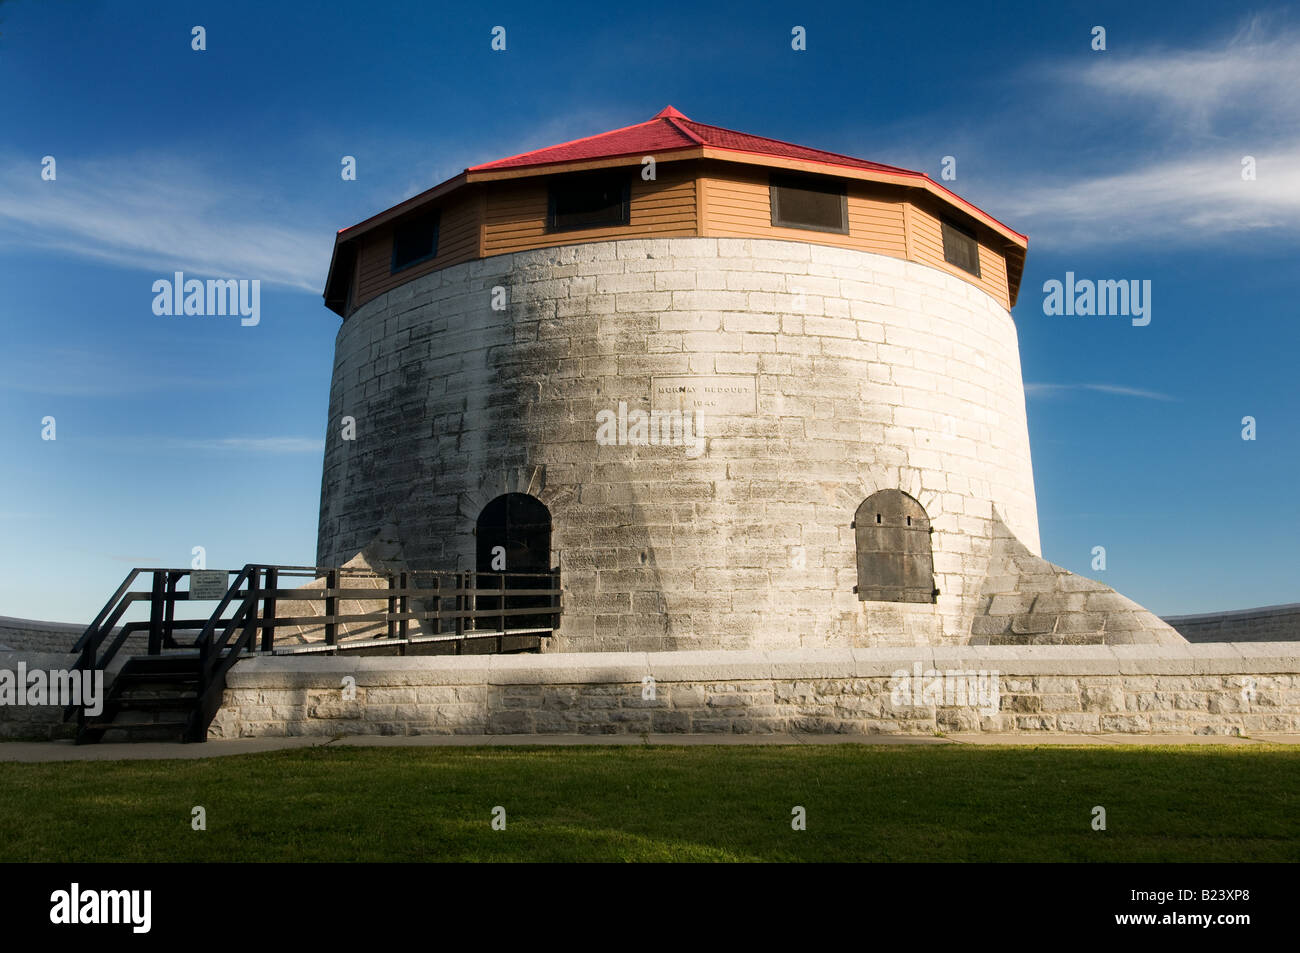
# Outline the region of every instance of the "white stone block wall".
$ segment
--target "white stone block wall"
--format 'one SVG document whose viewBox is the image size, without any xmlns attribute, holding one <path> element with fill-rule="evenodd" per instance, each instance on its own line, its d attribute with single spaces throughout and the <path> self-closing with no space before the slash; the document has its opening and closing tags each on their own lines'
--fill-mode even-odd
<svg viewBox="0 0 1300 953">
<path fill-rule="evenodd" d="M 75 733 L 75 723 L 64 723 L 62 706 L 30 706 L 23 704 L 0 704 L 0 739 L 33 741 L 69 737 Z M 76 664 L 77 656 L 63 651 L 62 650 L 0 650 L 0 669 L 10 673 L 10 678 L 15 678 L 22 665 L 28 673 L 36 671 L 68 671 Z"/>
<path fill-rule="evenodd" d="M 1188 641 L 1167 622 L 1102 583 L 1072 573 L 1033 554 L 996 520 L 993 550 L 976 615 L 973 620 L 970 643 L 982 645 L 1181 645 Z"/>
<path fill-rule="evenodd" d="M 58 653 L 70 652 L 88 627 L 84 624 L 61 623 L 0 616 L 0 652 L 11 651 L 21 652 Z M 119 651 L 119 655 L 142 654 L 147 652 L 148 632 L 139 632 L 128 637 Z M 105 646 L 119 633 L 120 627 L 114 629 L 105 642 Z"/>
<path fill-rule="evenodd" d="M 509 254 L 433 272 L 366 303 L 338 331 L 323 480 L 318 562 L 342 565 L 392 523 L 410 567 L 450 570 L 474 569 L 474 521 L 484 505 L 502 492 L 531 492 L 549 507 L 553 521 L 553 562 L 562 572 L 566 612 L 551 651 L 617 651 L 963 643 L 970 639 L 999 518 L 1033 554 L 1039 541 L 1016 330 L 1010 315 L 982 290 L 928 266 L 869 253 L 784 241 L 692 238 L 604 242 Z M 861 500 L 886 487 L 901 489 L 920 500 L 933 524 L 936 605 L 859 603 L 852 519 Z M 595 439 L 599 410 L 651 409 L 651 377 L 733 374 L 756 378 L 758 414 L 709 423 L 707 452 L 692 461 L 683 447 L 598 446 Z M 339 439 L 344 415 L 357 419 L 357 441 Z M 509 292 L 508 310 L 491 310 L 493 287 Z"/>
<path fill-rule="evenodd" d="M 986 646 L 543 655 L 418 658 L 262 658 L 239 662 L 230 674 L 223 705 L 210 730 L 210 738 L 315 735 L 759 733 L 787 732 L 921 735 L 945 732 L 1171 733 L 1236 736 L 1300 730 L 1300 661 L 1294 643 L 1204 644 L 1171 646 L 1119 645 Z M 982 673 L 987 687 L 996 675 L 997 695 L 964 697 L 946 686 Z M 343 696 L 343 676 L 355 678 L 355 697 Z M 911 679 L 905 692 L 899 672 Z"/>
</svg>

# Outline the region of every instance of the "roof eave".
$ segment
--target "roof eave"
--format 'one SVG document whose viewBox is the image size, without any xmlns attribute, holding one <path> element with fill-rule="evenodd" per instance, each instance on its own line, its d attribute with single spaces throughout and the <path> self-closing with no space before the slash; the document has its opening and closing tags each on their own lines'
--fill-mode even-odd
<svg viewBox="0 0 1300 953">
<path fill-rule="evenodd" d="M 693 145 L 653 153 L 657 161 L 675 161 L 705 159 L 835 175 L 840 177 L 919 189 L 960 210 L 998 235 L 1007 243 L 1007 252 L 1018 257 L 1022 267 L 1029 239 L 923 174 L 900 169 L 868 169 L 828 162 L 788 158 L 705 145 Z M 340 254 L 355 241 L 418 207 L 472 184 L 578 171 L 640 164 L 643 153 L 638 151 L 615 156 L 534 164 L 498 169 L 472 167 L 413 197 L 337 233 L 323 296 L 327 307 L 344 317 L 345 303 L 338 294 L 330 298 L 331 289 L 336 287 L 336 270 L 349 262 L 349 254 Z M 1019 289 L 1017 280 L 1009 289 L 1010 304 L 1015 304 Z"/>
<path fill-rule="evenodd" d="M 389 223 L 420 206 L 457 190 L 466 184 L 467 172 L 463 171 L 457 175 L 388 209 L 347 228 L 338 231 L 323 294 L 327 308 L 345 317 L 342 305 L 337 308 L 330 304 L 331 299 L 329 290 L 335 286 L 336 270 L 341 261 L 339 252 L 345 245 L 349 246 L 359 238 Z"/>
<path fill-rule="evenodd" d="M 848 178 L 923 189 L 949 204 L 959 208 L 1000 235 L 1009 242 L 1023 248 L 1027 248 L 1028 238 L 1010 228 L 976 206 L 935 182 L 923 173 L 903 170 L 895 171 L 871 170 L 813 160 L 791 159 L 716 147 L 704 147 L 704 158 L 836 175 Z"/>
<path fill-rule="evenodd" d="M 466 184 L 468 172 L 463 171 L 457 175 L 384 211 L 342 230 L 338 234 L 338 240 L 350 241 L 361 235 L 393 220 L 418 206 L 456 190 Z"/>
<path fill-rule="evenodd" d="M 326 307 L 342 317 L 346 317 L 342 308 L 335 307 L 332 303 L 338 300 L 337 294 L 331 299 L 330 290 L 334 286 L 336 265 L 339 257 L 340 237 L 340 232 L 336 237 L 327 274 L 325 285 L 322 292 L 322 296 Z"/>
<path fill-rule="evenodd" d="M 471 167 L 467 172 L 469 182 L 495 181 L 572 171 L 615 167 L 640 164 L 645 155 L 652 155 L 657 162 L 696 159 L 703 157 L 703 149 L 698 144 L 647 153 L 640 150 L 615 156 L 604 156 L 597 158 L 559 161 L 500 168 Z"/>
</svg>

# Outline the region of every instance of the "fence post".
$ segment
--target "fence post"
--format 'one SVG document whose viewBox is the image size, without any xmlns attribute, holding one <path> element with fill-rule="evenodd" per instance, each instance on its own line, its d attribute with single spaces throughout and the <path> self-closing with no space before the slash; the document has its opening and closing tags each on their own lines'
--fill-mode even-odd
<svg viewBox="0 0 1300 953">
<path fill-rule="evenodd" d="M 327 645 L 332 646 L 336 645 L 337 634 L 336 623 L 334 619 L 337 614 L 338 599 L 334 594 L 337 588 L 338 576 L 337 570 L 331 569 L 327 572 L 326 581 L 325 611 L 327 620 L 325 624 L 325 640 Z"/>
<path fill-rule="evenodd" d="M 410 604 L 407 592 L 410 582 L 410 578 L 405 570 L 398 575 L 399 583 L 402 594 L 398 600 L 398 604 L 402 618 L 399 623 L 398 630 L 401 641 L 399 652 L 403 656 L 407 655 L 409 636 L 409 629 L 407 616 L 410 611 Z"/>
<path fill-rule="evenodd" d="M 440 592 L 440 577 L 435 574 L 432 580 L 432 589 L 434 594 L 432 598 L 435 614 L 433 618 L 433 631 L 436 636 L 442 634 L 442 623 L 441 614 L 442 610 L 441 603 L 442 598 Z"/>
<path fill-rule="evenodd" d="M 388 575 L 388 588 L 390 592 L 387 602 L 386 622 L 387 620 L 387 638 L 391 640 L 397 638 L 397 625 L 393 615 L 397 612 L 398 598 L 391 593 L 397 586 L 397 577 L 390 572 Z"/>
<path fill-rule="evenodd" d="M 455 641 L 455 654 L 460 655 L 464 639 L 466 603 L 466 573 L 456 573 L 455 580 L 456 585 L 455 604 L 455 633 L 457 637 Z"/>
<path fill-rule="evenodd" d="M 500 619 L 500 627 L 501 633 L 498 637 L 498 654 L 502 653 L 504 649 L 504 640 L 506 629 L 507 618 L 506 613 L 506 574 L 502 573 L 498 579 Z"/>
<path fill-rule="evenodd" d="M 174 618 L 177 584 L 183 573 L 168 571 L 165 604 L 165 614 L 163 628 L 163 644 L 169 647 L 174 647 Z"/>
<path fill-rule="evenodd" d="M 249 583 L 245 598 L 247 606 L 243 628 L 244 632 L 238 641 L 243 644 L 245 651 L 251 651 L 255 643 L 255 639 L 258 626 L 258 603 L 261 597 L 261 590 L 260 586 L 261 572 L 260 567 L 254 567 L 249 578 Z M 236 654 L 236 644 L 232 644 L 230 648 L 231 654 Z"/>
<path fill-rule="evenodd" d="M 263 652 L 271 652 L 273 648 L 276 607 L 276 597 L 275 592 L 278 587 L 278 568 L 269 566 L 266 570 L 266 586 L 268 593 L 264 602 L 261 648 Z"/>
<path fill-rule="evenodd" d="M 553 593 L 550 599 L 551 628 L 553 632 L 561 626 L 561 599 L 560 568 L 556 567 L 550 571 L 550 587 Z"/>
<path fill-rule="evenodd" d="M 164 576 L 158 569 L 152 572 L 151 603 L 147 654 L 152 656 L 161 655 L 163 622 L 163 614 L 165 598 L 165 581 Z"/>
</svg>

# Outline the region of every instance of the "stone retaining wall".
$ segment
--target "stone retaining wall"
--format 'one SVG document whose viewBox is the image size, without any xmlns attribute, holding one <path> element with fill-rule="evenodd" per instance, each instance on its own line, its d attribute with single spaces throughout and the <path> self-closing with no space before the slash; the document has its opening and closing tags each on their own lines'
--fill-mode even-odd
<svg viewBox="0 0 1300 953">
<path fill-rule="evenodd" d="M 46 653 L 59 653 L 70 652 L 87 628 L 87 624 L 60 623 L 0 616 L 0 652 L 8 651 Z M 139 633 L 128 638 L 119 653 L 123 655 L 147 653 L 147 634 Z"/>
<path fill-rule="evenodd" d="M 1190 642 L 1267 642 L 1300 641 L 1300 603 L 1253 608 L 1236 611 L 1165 617 L 1165 621 Z"/>
<path fill-rule="evenodd" d="M 69 652 L 87 626 L 0 616 L 0 651 L 39 652 Z"/>
<path fill-rule="evenodd" d="M 230 675 L 224 705 L 212 727 L 211 737 L 376 734 L 523 734 L 756 733 L 787 732 L 928 734 L 938 732 L 1186 733 L 1228 735 L 1300 730 L 1300 656 L 1294 644 L 980 646 L 850 649 L 395 658 L 258 658 L 239 663 Z M 967 673 L 945 698 L 927 697 L 936 673 Z M 997 684 L 996 699 L 960 698 L 962 680 L 970 692 Z M 898 671 L 913 675 L 915 694 L 907 698 Z M 355 679 L 355 697 L 347 698 L 342 685 L 347 675 Z"/>
<path fill-rule="evenodd" d="M 42 740 L 70 737 L 75 733 L 75 725 L 62 721 L 62 708 L 55 706 L 36 706 L 0 704 L 0 740 Z M 28 651 L 18 652 L 0 651 L 0 670 L 19 672 L 19 663 L 25 664 L 28 671 L 69 670 L 76 662 L 77 656 L 60 652 L 42 652 Z"/>
</svg>

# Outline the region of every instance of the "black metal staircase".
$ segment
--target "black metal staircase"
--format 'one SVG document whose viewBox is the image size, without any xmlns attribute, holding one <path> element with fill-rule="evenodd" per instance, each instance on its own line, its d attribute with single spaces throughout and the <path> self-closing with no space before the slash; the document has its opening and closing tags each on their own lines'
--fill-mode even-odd
<svg viewBox="0 0 1300 953">
<path fill-rule="evenodd" d="M 101 711 L 91 715 L 86 704 L 65 708 L 65 718 L 77 717 L 76 744 L 95 743 L 109 730 L 126 732 L 130 738 L 161 738 L 204 741 L 224 691 L 226 674 L 242 652 L 251 647 L 256 630 L 259 581 L 264 568 L 248 564 L 239 572 L 208 619 L 175 619 L 176 604 L 189 601 L 190 593 L 178 590 L 177 582 L 190 571 L 170 569 L 134 569 L 76 645 L 78 670 L 107 670 L 129 637 L 141 632 L 148 632 L 147 654 L 127 657 L 111 682 Z M 132 604 L 148 599 L 150 606 L 150 621 L 131 623 L 113 629 Z M 152 585 L 148 593 L 132 591 L 132 584 L 144 573 L 152 573 Z M 177 641 L 177 633 L 197 630 L 199 634 L 189 645 Z M 230 619 L 225 615 L 234 603 L 236 607 Z"/>
<path fill-rule="evenodd" d="M 76 671 L 108 671 L 131 637 L 147 633 L 147 652 L 124 657 L 111 680 L 100 711 L 89 714 L 90 702 L 65 708 L 65 720 L 76 717 L 76 744 L 96 743 L 112 730 L 135 740 L 175 739 L 202 743 L 220 707 L 229 670 L 242 656 L 353 652 L 388 654 L 437 651 L 462 652 L 467 644 L 493 639 L 497 652 L 533 650 L 559 626 L 561 607 L 558 569 L 548 573 L 474 573 L 399 572 L 248 564 L 236 574 L 212 613 L 204 619 L 176 619 L 177 606 L 192 600 L 177 584 L 193 570 L 134 568 L 76 644 Z M 276 628 L 309 627 L 321 630 L 320 641 L 275 645 Z M 383 610 L 348 613 L 339 611 L 341 599 L 383 603 Z M 118 625 L 130 607 L 137 602 L 149 602 L 149 620 Z M 321 602 L 322 614 L 284 616 L 276 611 L 305 602 Z M 321 587 L 281 588 L 280 579 L 297 575 Z M 380 633 L 349 638 L 347 624 L 357 624 Z M 133 589 L 138 578 L 152 575 L 149 589 Z M 371 585 L 347 589 L 347 580 L 362 577 Z"/>
<path fill-rule="evenodd" d="M 128 659 L 115 678 L 99 715 L 86 717 L 79 724 L 76 740 L 78 744 L 98 742 L 108 730 L 120 730 L 139 736 L 173 738 L 183 737 L 192 723 L 199 699 L 200 661 L 197 653 L 154 656 L 135 656 Z"/>
</svg>

